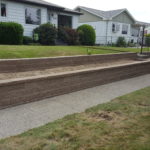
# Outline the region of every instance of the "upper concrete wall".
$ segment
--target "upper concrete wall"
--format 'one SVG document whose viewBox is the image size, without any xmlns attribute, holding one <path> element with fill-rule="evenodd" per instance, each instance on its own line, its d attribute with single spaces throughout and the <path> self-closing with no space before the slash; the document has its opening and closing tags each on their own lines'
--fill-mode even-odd
<svg viewBox="0 0 150 150">
<path fill-rule="evenodd" d="M 76 9 L 82 13 L 84 14 L 80 16 L 79 19 L 79 23 L 89 22 L 93 22 L 100 21 L 103 19 L 101 18 L 86 11 L 82 9 L 78 10 L 80 9 Z"/>
<path fill-rule="evenodd" d="M 113 18 L 113 22 L 114 21 L 122 23 L 130 24 L 134 24 L 134 20 L 126 13 L 128 12 L 123 12 L 117 16 Z"/>
</svg>

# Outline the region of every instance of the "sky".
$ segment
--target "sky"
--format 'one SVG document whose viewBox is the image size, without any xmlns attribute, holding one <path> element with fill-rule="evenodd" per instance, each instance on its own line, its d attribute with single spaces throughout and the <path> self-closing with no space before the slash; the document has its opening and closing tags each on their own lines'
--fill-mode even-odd
<svg viewBox="0 0 150 150">
<path fill-rule="evenodd" d="M 150 23 L 150 0 L 141 0 L 143 1 L 137 0 L 44 0 L 62 6 L 73 9 L 77 6 L 83 6 L 97 9 L 102 10 L 111 10 L 118 9 L 127 8 L 134 18 L 139 21 L 148 22 Z"/>
</svg>

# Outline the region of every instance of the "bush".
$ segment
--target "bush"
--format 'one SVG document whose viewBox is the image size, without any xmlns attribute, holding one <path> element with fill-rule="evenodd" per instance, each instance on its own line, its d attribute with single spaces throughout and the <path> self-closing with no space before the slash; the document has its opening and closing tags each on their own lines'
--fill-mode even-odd
<svg viewBox="0 0 150 150">
<path fill-rule="evenodd" d="M 126 47 L 127 45 L 126 41 L 124 37 L 118 37 L 116 44 L 117 47 Z"/>
<path fill-rule="evenodd" d="M 23 29 L 22 25 L 18 24 L 19 23 L 9 22 L 0 22 L 0 44 L 4 44 L 17 45 L 22 44 L 23 40 Z"/>
<path fill-rule="evenodd" d="M 92 26 L 88 25 L 84 24 L 86 25 L 83 25 L 79 26 L 77 30 L 79 33 L 79 40 L 82 45 L 94 45 L 95 43 L 96 38 L 96 34 L 94 28 Z"/>
<path fill-rule="evenodd" d="M 145 41 L 146 46 L 148 46 L 149 48 L 150 44 L 150 34 L 148 34 L 147 36 L 146 34 Z"/>
<path fill-rule="evenodd" d="M 137 45 L 133 42 L 135 41 L 131 42 L 133 41 L 129 41 L 127 44 L 128 47 L 135 47 Z"/>
<path fill-rule="evenodd" d="M 33 33 L 36 34 L 38 34 L 39 38 L 39 41 L 37 41 L 41 44 L 46 45 L 55 45 L 55 43 L 57 36 L 57 30 L 54 25 L 53 25 L 49 23 L 45 23 L 47 24 L 43 24 L 38 27 L 35 29 L 34 29 Z"/>
<path fill-rule="evenodd" d="M 58 32 L 58 39 L 62 40 L 64 42 L 70 45 L 75 45 L 79 44 L 79 36 L 78 32 L 74 29 L 72 29 L 68 27 L 59 27 Z"/>
<path fill-rule="evenodd" d="M 27 44 L 33 43 L 33 39 L 32 38 L 27 36 L 23 36 L 23 44 L 25 45 L 29 45 Z"/>
</svg>

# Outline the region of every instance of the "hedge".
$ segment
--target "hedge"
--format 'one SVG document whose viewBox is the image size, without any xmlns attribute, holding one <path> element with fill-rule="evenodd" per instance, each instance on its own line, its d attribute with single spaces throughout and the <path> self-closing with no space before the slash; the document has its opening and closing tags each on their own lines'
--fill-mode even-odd
<svg viewBox="0 0 150 150">
<path fill-rule="evenodd" d="M 33 43 L 33 39 L 31 37 L 27 36 L 23 36 L 23 43 L 24 45 L 28 45 L 32 43 Z"/>
<path fill-rule="evenodd" d="M 145 42 L 146 46 L 150 47 L 150 34 L 149 34 L 145 36 Z"/>
<path fill-rule="evenodd" d="M 55 42 L 57 38 L 57 30 L 55 26 L 49 23 L 45 23 L 47 24 L 43 24 L 38 27 L 35 29 L 34 28 L 33 34 L 38 34 L 39 38 L 38 42 L 43 45 L 55 45 Z"/>
<path fill-rule="evenodd" d="M 116 44 L 117 47 L 126 47 L 127 45 L 127 43 L 125 37 L 118 37 Z"/>
<path fill-rule="evenodd" d="M 94 45 L 95 43 L 96 38 L 96 34 L 94 28 L 92 26 L 85 24 L 80 26 L 79 26 L 77 30 L 79 33 L 79 40 L 82 45 Z"/>
<path fill-rule="evenodd" d="M 58 39 L 61 40 L 69 45 L 79 45 L 79 32 L 78 34 L 77 30 L 67 27 L 59 27 L 58 30 Z"/>
<path fill-rule="evenodd" d="M 17 23 L 11 22 L 0 22 L 0 44 L 4 44 L 17 45 L 22 44 L 23 40 L 23 30 L 24 32 L 22 25 Z"/>
</svg>

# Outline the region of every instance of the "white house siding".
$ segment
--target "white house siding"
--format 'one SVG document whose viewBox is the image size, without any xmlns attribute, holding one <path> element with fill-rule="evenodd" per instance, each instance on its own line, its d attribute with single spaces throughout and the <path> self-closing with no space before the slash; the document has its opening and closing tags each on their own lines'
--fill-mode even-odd
<svg viewBox="0 0 150 150">
<path fill-rule="evenodd" d="M 35 25 L 25 24 L 25 8 L 28 7 L 40 8 L 41 10 L 41 23 L 46 23 L 47 21 L 47 8 L 35 6 L 33 4 L 31 7 L 31 5 L 15 2 L 8 1 L 4 0 L 2 1 L 0 0 L 0 2 L 5 2 L 7 7 L 7 16 L 5 17 L 1 17 L 0 15 L 0 21 L 7 22 L 16 22 L 22 24 L 24 28 L 24 35 L 28 36 L 32 36 L 32 31 L 37 27 L 39 26 L 37 25 Z"/>
<path fill-rule="evenodd" d="M 106 34 L 107 22 L 105 21 L 100 21 L 96 22 L 91 22 L 79 23 L 79 25 L 87 24 L 92 26 L 95 30 L 96 34 L 96 44 L 102 44 L 106 43 Z"/>
<path fill-rule="evenodd" d="M 34 5 L 24 4 L 25 3 L 14 2 L 6 0 L 0 0 L 0 2 L 2 2 L 6 3 L 7 7 L 7 16 L 5 17 L 1 17 L 0 15 L 0 21 L 5 22 L 16 22 L 20 24 L 24 27 L 24 35 L 27 36 L 32 36 L 32 32 L 34 28 L 35 30 L 35 28 L 39 26 L 38 25 L 26 24 L 25 21 L 25 8 L 28 7 L 37 8 L 41 9 L 41 24 L 46 23 L 48 22 L 48 18 L 47 13 L 48 12 L 47 8 Z M 72 16 L 73 20 L 72 19 L 73 23 L 73 28 L 77 28 L 78 26 L 78 17 L 80 16 L 66 13 L 63 14 L 67 15 Z M 55 15 L 51 18 L 51 23 L 55 25 L 57 28 L 58 22 L 58 13 L 56 12 L 51 12 Z M 60 11 L 59 14 L 61 14 Z"/>
<path fill-rule="evenodd" d="M 125 37 L 126 41 L 128 42 L 132 40 L 134 40 L 134 42 L 137 42 L 137 37 L 135 37 L 131 36 L 132 32 L 132 29 L 130 24 L 126 24 L 128 25 L 128 34 L 122 34 L 122 30 L 123 24 L 124 24 L 126 23 L 122 23 L 111 21 L 109 21 L 109 23 L 108 36 L 107 43 L 116 43 L 117 40 L 119 36 Z M 115 32 L 112 32 L 112 24 L 115 23 L 119 25 L 120 26 L 119 31 Z"/>
<path fill-rule="evenodd" d="M 146 34 L 150 34 L 150 27 L 147 27 L 145 30 Z"/>
<path fill-rule="evenodd" d="M 58 22 L 57 18 L 58 20 L 58 16 L 57 12 L 56 12 L 49 10 L 47 11 L 50 13 L 51 17 L 50 16 L 51 19 L 47 21 L 49 22 L 57 27 L 58 27 Z"/>
<path fill-rule="evenodd" d="M 132 25 L 128 24 L 128 34 L 122 34 L 122 27 L 124 23 L 122 23 L 111 21 L 99 21 L 97 22 L 90 22 L 80 23 L 79 25 L 87 24 L 92 26 L 95 29 L 96 33 L 96 44 L 107 44 L 116 43 L 117 40 L 119 36 L 125 37 L 126 41 L 128 42 L 132 40 L 136 43 L 138 39 L 138 37 L 135 37 L 131 36 L 131 30 L 132 32 L 131 26 Z M 118 32 L 112 32 L 112 23 L 116 23 L 119 24 L 120 28 Z"/>
<path fill-rule="evenodd" d="M 79 21 L 79 15 L 76 15 L 72 16 L 73 21 L 72 19 L 73 22 L 72 23 L 72 28 L 75 29 L 78 27 Z"/>
<path fill-rule="evenodd" d="M 110 22 L 109 32 L 107 32 L 111 34 L 107 35 L 111 37 L 109 39 L 108 37 L 108 42 L 111 43 L 116 43 L 116 42 L 118 38 L 118 37 L 122 36 L 120 37 L 125 37 L 125 38 L 127 42 L 131 42 L 133 40 L 134 43 L 137 43 L 138 39 L 138 36 L 132 36 L 133 29 L 134 31 L 135 29 L 131 27 L 131 24 L 127 24 L 128 25 L 128 34 L 122 34 L 122 30 L 123 24 L 125 24 L 127 23 L 122 23 L 111 21 Z M 112 23 L 116 23 L 119 24 L 120 28 L 121 29 L 117 32 L 116 33 L 112 32 Z"/>
</svg>

